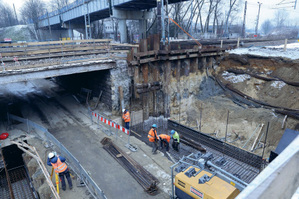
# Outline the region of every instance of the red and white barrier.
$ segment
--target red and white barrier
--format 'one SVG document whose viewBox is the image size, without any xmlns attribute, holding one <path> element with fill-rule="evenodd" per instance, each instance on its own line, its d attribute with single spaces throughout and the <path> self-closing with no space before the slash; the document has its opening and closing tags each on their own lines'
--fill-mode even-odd
<svg viewBox="0 0 299 199">
<path fill-rule="evenodd" d="M 116 123 L 105 118 L 99 114 L 95 112 L 92 112 L 92 116 L 96 118 L 98 118 L 96 119 L 114 128 L 120 130 L 125 133 L 125 134 L 130 135 L 130 131 L 124 127 L 123 127 Z"/>
</svg>

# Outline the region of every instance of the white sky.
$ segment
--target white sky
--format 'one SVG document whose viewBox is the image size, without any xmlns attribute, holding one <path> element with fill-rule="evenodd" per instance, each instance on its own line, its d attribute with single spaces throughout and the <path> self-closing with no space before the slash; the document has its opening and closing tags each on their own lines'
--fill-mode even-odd
<svg viewBox="0 0 299 199">
<path fill-rule="evenodd" d="M 294 6 L 294 4 L 295 0 L 258 0 L 260 1 L 254 0 L 247 0 L 246 27 L 253 28 L 255 28 L 256 24 L 256 21 L 258 13 L 258 2 L 262 3 L 261 6 L 260 15 L 259 28 L 264 21 L 268 19 L 274 19 L 275 13 L 278 10 L 285 10 L 288 14 L 288 19 L 293 23 L 290 25 L 294 25 L 296 21 L 298 27 L 299 25 L 299 2 L 297 2 L 296 10 L 293 9 L 295 8 L 290 6 Z M 275 5 L 283 1 L 288 4 L 279 5 Z M 245 3 L 243 3 L 242 7 L 242 17 L 244 12 L 244 7 Z M 289 2 L 294 2 L 292 3 L 287 3 Z M 243 17 L 242 18 L 242 22 L 243 21 Z"/>
<path fill-rule="evenodd" d="M 280 8 L 284 7 L 284 8 L 288 13 L 289 20 L 290 19 L 291 19 L 293 23 L 297 22 L 298 27 L 299 25 L 299 0 L 297 3 L 296 9 L 295 11 L 293 7 L 290 6 L 294 6 L 294 1 L 296 0 L 247 0 L 248 4 L 247 5 L 246 27 L 254 29 L 255 27 L 257 17 L 258 9 L 258 2 L 262 3 L 261 8 L 259 26 L 259 30 L 261 26 L 261 25 L 265 20 L 269 19 L 273 19 L 275 13 L 278 9 L 276 8 Z M 17 14 L 22 5 L 24 1 L 25 0 L 1 0 L 11 6 L 15 5 L 17 12 Z M 240 12 L 239 23 L 243 22 L 244 4 L 245 0 L 241 0 L 240 7 Z M 277 4 L 283 1 L 287 3 L 289 2 L 293 2 L 293 3 L 286 4 L 278 6 Z M 44 0 L 45 2 L 49 2 L 51 0 Z"/>
</svg>

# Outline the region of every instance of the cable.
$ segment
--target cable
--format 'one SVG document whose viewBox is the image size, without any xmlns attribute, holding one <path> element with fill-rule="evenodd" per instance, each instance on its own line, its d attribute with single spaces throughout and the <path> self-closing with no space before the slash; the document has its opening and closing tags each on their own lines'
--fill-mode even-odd
<svg viewBox="0 0 299 199">
<path fill-rule="evenodd" d="M 182 30 L 190 37 L 198 44 L 198 46 L 202 47 L 202 44 L 201 44 L 193 37 L 187 32 L 176 22 L 171 18 L 169 16 L 169 20 L 170 20 Z"/>
</svg>

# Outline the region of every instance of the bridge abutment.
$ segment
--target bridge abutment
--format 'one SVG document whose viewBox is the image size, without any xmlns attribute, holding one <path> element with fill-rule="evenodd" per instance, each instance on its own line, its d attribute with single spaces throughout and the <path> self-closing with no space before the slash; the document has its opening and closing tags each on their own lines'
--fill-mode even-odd
<svg viewBox="0 0 299 199">
<path fill-rule="evenodd" d="M 117 21 L 119 22 L 118 23 L 120 36 L 121 43 L 127 43 L 127 30 L 126 21 L 125 19 L 121 19 Z"/>
</svg>

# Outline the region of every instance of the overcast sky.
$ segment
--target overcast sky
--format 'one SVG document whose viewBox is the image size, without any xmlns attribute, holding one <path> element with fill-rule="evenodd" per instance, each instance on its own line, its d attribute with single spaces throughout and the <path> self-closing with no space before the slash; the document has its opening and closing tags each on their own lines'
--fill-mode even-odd
<svg viewBox="0 0 299 199">
<path fill-rule="evenodd" d="M 260 1 L 254 0 L 247 0 L 248 3 L 247 8 L 246 27 L 249 28 L 255 28 L 256 21 L 258 12 L 258 2 L 262 3 L 261 6 L 260 19 L 259 24 L 259 28 L 264 21 L 268 19 L 273 19 L 276 11 L 278 10 L 282 10 L 282 9 L 286 10 L 288 14 L 288 18 L 292 20 L 294 24 L 297 22 L 297 27 L 299 24 L 299 1 L 297 4 L 297 8 L 295 11 L 293 7 L 290 6 L 294 6 L 294 0 L 258 0 Z M 24 1 L 25 0 L 2 0 L 6 3 L 12 6 L 14 3 L 17 11 L 18 12 L 22 5 Z M 245 0 L 241 0 L 240 7 L 240 13 L 239 22 L 243 22 L 244 4 Z M 275 5 L 281 2 L 286 3 L 281 5 Z M 45 2 L 49 2 L 51 0 L 44 0 Z M 287 3 L 289 2 L 293 2 L 293 3 Z"/>
</svg>

